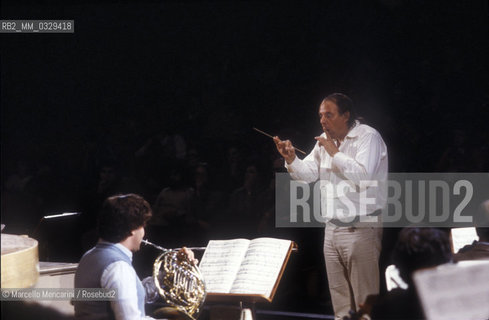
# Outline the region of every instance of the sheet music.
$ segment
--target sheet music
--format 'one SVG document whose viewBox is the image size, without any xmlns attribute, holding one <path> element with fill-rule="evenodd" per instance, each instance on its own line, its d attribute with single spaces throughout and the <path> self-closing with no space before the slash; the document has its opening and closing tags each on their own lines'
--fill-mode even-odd
<svg viewBox="0 0 489 320">
<path fill-rule="evenodd" d="M 468 245 L 472 244 L 474 240 L 478 240 L 479 238 L 476 231 L 475 227 L 468 227 L 466 228 L 453 228 L 451 229 L 451 233 L 453 253 L 457 253 L 458 251 L 466 245 Z"/>
<path fill-rule="evenodd" d="M 470 319 L 489 319 L 489 261 L 465 261 L 462 263 L 447 265 L 443 265 L 433 269 L 428 269 L 419 271 L 414 274 L 414 281 L 427 319 L 431 320 Z"/>
<path fill-rule="evenodd" d="M 242 261 L 245 256 L 250 240 L 244 239 L 235 239 L 233 240 L 211 240 L 208 244 L 199 266 L 200 269 L 205 281 L 207 291 L 215 293 L 229 293 Z"/>
<path fill-rule="evenodd" d="M 249 245 L 248 250 L 239 270 L 230 292 L 232 293 L 255 294 L 260 294 L 269 297 L 276 282 L 292 241 L 270 238 L 259 238 L 251 241 Z"/>
</svg>

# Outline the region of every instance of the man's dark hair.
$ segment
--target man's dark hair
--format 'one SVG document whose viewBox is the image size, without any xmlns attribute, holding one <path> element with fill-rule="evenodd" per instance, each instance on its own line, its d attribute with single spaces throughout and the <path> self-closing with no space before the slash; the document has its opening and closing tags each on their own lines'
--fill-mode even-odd
<svg viewBox="0 0 489 320">
<path fill-rule="evenodd" d="M 98 229 L 99 235 L 103 240 L 115 243 L 120 242 L 130 236 L 132 231 L 146 225 L 146 222 L 151 218 L 152 214 L 151 208 L 147 201 L 140 196 L 135 194 L 128 194 L 124 195 L 120 195 L 112 196 L 106 199 L 103 204 L 99 215 L 98 224 Z"/>
<path fill-rule="evenodd" d="M 393 262 L 399 270 L 401 276 L 406 283 L 412 283 L 411 277 L 413 272 L 419 269 L 432 267 L 452 261 L 452 254 L 447 233 L 441 230 L 433 228 L 426 228 L 406 227 L 400 233 L 393 252 Z"/>
<path fill-rule="evenodd" d="M 357 119 L 357 116 L 354 109 L 353 101 L 349 97 L 344 94 L 340 93 L 333 93 L 324 98 L 323 101 L 331 101 L 335 103 L 337 105 L 339 114 L 341 115 L 345 113 L 345 112 L 349 112 L 350 114 L 348 121 L 348 125 L 350 129 L 351 128 Z"/>
</svg>

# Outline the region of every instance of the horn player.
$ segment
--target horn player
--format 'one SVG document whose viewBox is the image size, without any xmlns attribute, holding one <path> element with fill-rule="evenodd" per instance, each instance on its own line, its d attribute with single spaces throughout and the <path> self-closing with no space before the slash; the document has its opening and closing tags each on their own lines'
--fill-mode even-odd
<svg viewBox="0 0 489 320">
<path fill-rule="evenodd" d="M 99 240 L 95 247 L 86 252 L 81 259 L 75 275 L 75 288 L 89 288 L 116 289 L 117 296 L 111 298 L 110 293 L 104 299 L 74 300 L 75 318 L 92 319 L 152 319 L 145 315 L 145 302 L 146 292 L 132 265 L 132 255 L 139 250 L 145 233 L 145 225 L 152 215 L 151 208 L 147 201 L 137 194 L 128 194 L 109 197 L 104 201 L 99 216 L 98 228 L 99 232 Z M 189 260 L 196 264 L 193 252 L 183 247 L 182 253 L 186 254 Z"/>
</svg>

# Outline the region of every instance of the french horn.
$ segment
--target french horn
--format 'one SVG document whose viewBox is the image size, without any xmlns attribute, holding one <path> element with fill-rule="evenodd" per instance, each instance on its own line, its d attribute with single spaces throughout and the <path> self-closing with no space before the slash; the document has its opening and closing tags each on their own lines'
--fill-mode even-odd
<svg viewBox="0 0 489 320">
<path fill-rule="evenodd" d="M 152 243 L 147 240 L 142 240 L 143 243 L 154 247 L 162 252 L 157 258 L 153 265 L 153 280 L 160 296 L 167 304 L 176 309 L 189 320 L 196 320 L 201 312 L 206 295 L 205 285 L 203 277 L 198 267 L 191 262 L 183 253 L 183 255 L 177 250 L 166 249 L 162 247 Z"/>
</svg>

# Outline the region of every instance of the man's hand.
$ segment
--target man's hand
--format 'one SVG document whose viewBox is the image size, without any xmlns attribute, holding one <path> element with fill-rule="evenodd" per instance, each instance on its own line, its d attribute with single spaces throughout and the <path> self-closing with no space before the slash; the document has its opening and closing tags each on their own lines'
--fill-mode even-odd
<svg viewBox="0 0 489 320">
<path fill-rule="evenodd" d="M 280 153 L 287 163 L 287 164 L 291 164 L 295 159 L 296 155 L 295 153 L 295 149 L 292 145 L 292 144 L 289 140 L 281 141 L 276 135 L 273 139 L 276 145 L 278 152 Z"/>
<path fill-rule="evenodd" d="M 199 261 L 196 259 L 195 258 L 193 251 L 185 247 L 182 247 L 179 252 L 179 255 L 182 255 L 186 257 L 193 265 L 197 265 Z"/>
<path fill-rule="evenodd" d="M 319 136 L 314 138 L 317 140 L 320 146 L 324 147 L 324 148 L 331 157 L 335 157 L 334 156 L 339 150 L 334 141 L 334 140 L 331 139 L 327 137 L 326 138 L 324 137 Z"/>
</svg>

